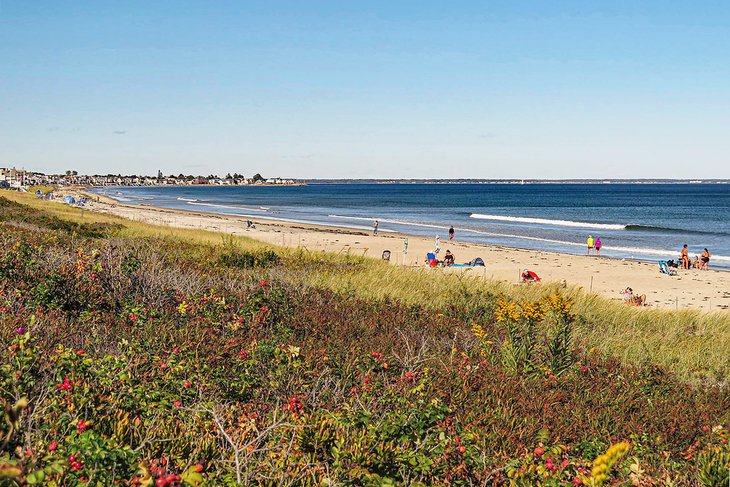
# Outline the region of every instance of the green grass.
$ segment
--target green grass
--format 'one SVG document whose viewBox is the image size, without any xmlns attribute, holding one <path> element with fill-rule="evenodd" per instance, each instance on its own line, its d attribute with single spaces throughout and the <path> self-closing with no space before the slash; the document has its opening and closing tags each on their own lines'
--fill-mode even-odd
<svg viewBox="0 0 730 487">
<path fill-rule="evenodd" d="M 74 222 L 121 224 L 120 237 L 163 237 L 216 246 L 233 246 L 246 251 L 257 251 L 273 247 L 294 268 L 286 277 L 306 284 L 368 299 L 389 299 L 411 304 L 423 304 L 436 308 L 445 308 L 452 305 L 475 309 L 486 302 L 486 296 L 500 294 L 516 300 L 537 300 L 555 290 L 559 285 L 522 286 L 465 274 L 453 274 L 392 266 L 378 260 L 271 246 L 246 237 L 224 236 L 217 232 L 152 225 L 39 200 L 33 195 L 6 191 L 1 194 L 12 200 Z M 561 289 L 574 300 L 574 313 L 578 316 L 577 339 L 588 347 L 593 347 L 628 364 L 654 363 L 670 369 L 686 380 L 711 384 L 727 384 L 730 379 L 730 313 L 722 311 L 708 312 L 697 310 L 678 311 L 635 308 L 574 288 Z"/>
</svg>

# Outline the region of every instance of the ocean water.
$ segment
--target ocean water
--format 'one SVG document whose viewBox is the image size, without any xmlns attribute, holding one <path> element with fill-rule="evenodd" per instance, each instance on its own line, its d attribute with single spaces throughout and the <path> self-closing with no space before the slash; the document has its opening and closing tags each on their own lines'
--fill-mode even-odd
<svg viewBox="0 0 730 487">
<path fill-rule="evenodd" d="M 268 217 L 292 221 L 335 225 L 371 231 L 373 219 L 379 219 L 381 232 L 398 232 L 447 240 L 449 226 L 454 225 L 457 240 L 530 249 L 556 251 L 572 254 L 585 254 L 587 235 L 600 236 L 603 243 L 602 256 L 653 261 L 677 257 L 683 244 L 688 244 L 691 256 L 699 254 L 706 246 L 712 255 L 711 268 L 730 269 L 730 185 L 721 184 L 353 184 L 313 184 L 306 186 L 278 187 L 125 187 L 101 188 L 96 191 L 121 201 L 163 207 L 242 216 L 255 219 Z"/>
</svg>

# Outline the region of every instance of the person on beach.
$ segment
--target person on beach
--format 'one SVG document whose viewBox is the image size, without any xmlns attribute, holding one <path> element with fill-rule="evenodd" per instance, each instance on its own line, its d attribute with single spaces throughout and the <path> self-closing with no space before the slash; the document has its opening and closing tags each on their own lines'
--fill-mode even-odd
<svg viewBox="0 0 730 487">
<path fill-rule="evenodd" d="M 435 241 L 435 246 L 434 253 L 437 254 L 440 252 L 440 237 L 437 235 L 436 234 Z"/>
<path fill-rule="evenodd" d="M 595 242 L 595 247 L 596 255 L 600 255 L 600 251 L 602 246 L 602 243 L 600 237 L 596 237 Z"/>
<path fill-rule="evenodd" d="M 647 298 L 645 294 L 639 295 L 633 293 L 633 288 L 628 287 L 624 291 L 623 295 L 625 303 L 631 305 L 638 306 L 642 306 L 646 305 Z"/>
<path fill-rule="evenodd" d="M 590 235 L 589 234 L 586 244 L 587 242 L 587 255 L 590 255 L 592 249 L 594 249 L 594 240 L 592 236 Z"/>
<path fill-rule="evenodd" d="M 699 260 L 699 269 L 709 270 L 709 263 L 711 255 L 708 250 L 707 248 L 704 248 Z"/>
<path fill-rule="evenodd" d="M 521 276 L 523 282 L 525 283 L 540 282 L 541 279 L 539 277 L 536 273 L 525 268 Z"/>
<path fill-rule="evenodd" d="M 376 219 L 373 224 L 373 235 L 376 236 L 378 235 L 378 231 L 379 221 Z"/>
<path fill-rule="evenodd" d="M 647 305 L 646 304 L 646 302 L 647 298 L 645 294 L 640 295 L 636 294 L 633 296 L 633 300 L 632 304 L 638 307 Z"/>
<path fill-rule="evenodd" d="M 679 256 L 682 263 L 682 265 L 683 269 L 687 269 L 687 271 L 690 267 L 690 262 L 688 250 L 688 245 L 684 244 Z"/>
<path fill-rule="evenodd" d="M 452 225 L 449 229 L 448 234 L 449 232 L 449 240 L 453 240 L 454 238 L 454 229 Z"/>
<path fill-rule="evenodd" d="M 444 261 L 443 261 L 446 266 L 450 266 L 454 264 L 455 262 L 455 258 L 453 254 L 447 249 L 445 254 L 444 257 Z"/>
<path fill-rule="evenodd" d="M 627 304 L 631 304 L 633 300 L 633 292 L 632 288 L 628 287 L 624 290 L 623 294 L 624 302 Z"/>
</svg>

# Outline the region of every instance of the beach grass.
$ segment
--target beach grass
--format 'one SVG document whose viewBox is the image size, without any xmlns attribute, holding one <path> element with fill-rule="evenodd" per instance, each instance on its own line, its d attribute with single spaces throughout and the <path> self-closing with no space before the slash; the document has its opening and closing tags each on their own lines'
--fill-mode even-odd
<svg viewBox="0 0 730 487">
<path fill-rule="evenodd" d="M 653 352 L 641 361 L 633 350 L 624 363 L 589 346 L 602 338 L 597 329 L 616 337 L 607 349 L 645 333 L 644 348 L 655 347 L 652 326 L 627 328 L 624 324 L 639 315 L 657 321 L 664 314 L 623 309 L 610 325 L 585 313 L 605 305 L 579 289 L 554 285 L 528 286 L 490 280 L 479 269 L 457 274 L 448 269 L 405 268 L 358 256 L 268 246 L 235 236 L 155 227 L 87 213 L 50 203 L 40 211 L 4 198 L 0 195 L 0 400 L 7 420 L 0 427 L 0 473 L 14 485 L 247 485 L 259 482 L 275 485 L 649 485 L 726 485 L 725 465 L 730 457 L 727 427 L 730 399 L 727 390 L 706 382 L 689 384 L 655 362 Z M 718 357 L 705 354 L 706 363 L 692 357 L 702 367 L 717 367 Z M 707 320 L 695 336 L 720 328 Z M 702 351 L 703 341 L 685 347 Z M 676 313 L 686 322 L 696 315 Z"/>
<path fill-rule="evenodd" d="M 223 235 L 214 231 L 178 228 L 145 223 L 40 200 L 33 195 L 7 191 L 2 193 L 6 198 L 73 222 L 123 225 L 117 232 L 120 237 L 160 237 L 207 245 L 219 249 L 233 246 L 241 250 L 256 251 L 272 248 L 289 263 L 286 279 L 303 283 L 310 287 L 323 288 L 365 299 L 388 300 L 440 309 L 456 306 L 466 309 L 476 309 L 493 302 L 496 296 L 502 295 L 516 301 L 537 301 L 558 289 L 573 300 L 573 312 L 577 317 L 576 338 L 581 344 L 617 358 L 626 364 L 655 364 L 668 368 L 687 381 L 714 384 L 727 384 L 730 379 L 730 313 L 723 311 L 708 312 L 697 309 L 672 310 L 634 307 L 587 292 L 583 289 L 554 283 L 531 286 L 490 279 L 477 269 L 462 273 L 430 269 L 393 266 L 379 260 L 339 254 L 316 252 L 269 245 L 247 237 Z"/>
<path fill-rule="evenodd" d="M 309 285 L 328 288 L 338 292 L 353 293 L 365 298 L 399 300 L 411 304 L 424 304 L 440 309 L 451 305 L 477 307 L 488 300 L 488 296 L 502 295 L 516 301 L 537 301 L 558 289 L 574 301 L 573 311 L 579 318 L 576 330 L 576 340 L 629 364 L 642 364 L 651 363 L 667 367 L 688 380 L 712 383 L 726 383 L 730 377 L 730 314 L 723 311 L 710 312 L 690 309 L 670 310 L 634 307 L 571 287 L 566 288 L 556 283 L 537 286 L 512 283 L 484 278 L 477 272 L 473 276 L 443 272 L 439 270 L 401 268 L 374 261 L 350 273 L 332 272 L 320 272 L 309 275 Z"/>
</svg>

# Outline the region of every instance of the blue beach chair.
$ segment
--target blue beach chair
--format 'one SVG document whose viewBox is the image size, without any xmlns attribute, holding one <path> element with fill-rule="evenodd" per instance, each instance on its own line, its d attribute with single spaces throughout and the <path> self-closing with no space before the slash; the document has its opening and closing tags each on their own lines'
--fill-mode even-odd
<svg viewBox="0 0 730 487">
<path fill-rule="evenodd" d="M 659 261 L 659 267 L 660 273 L 666 274 L 667 275 L 674 276 L 678 275 L 676 270 L 669 267 L 666 261 Z"/>
</svg>

